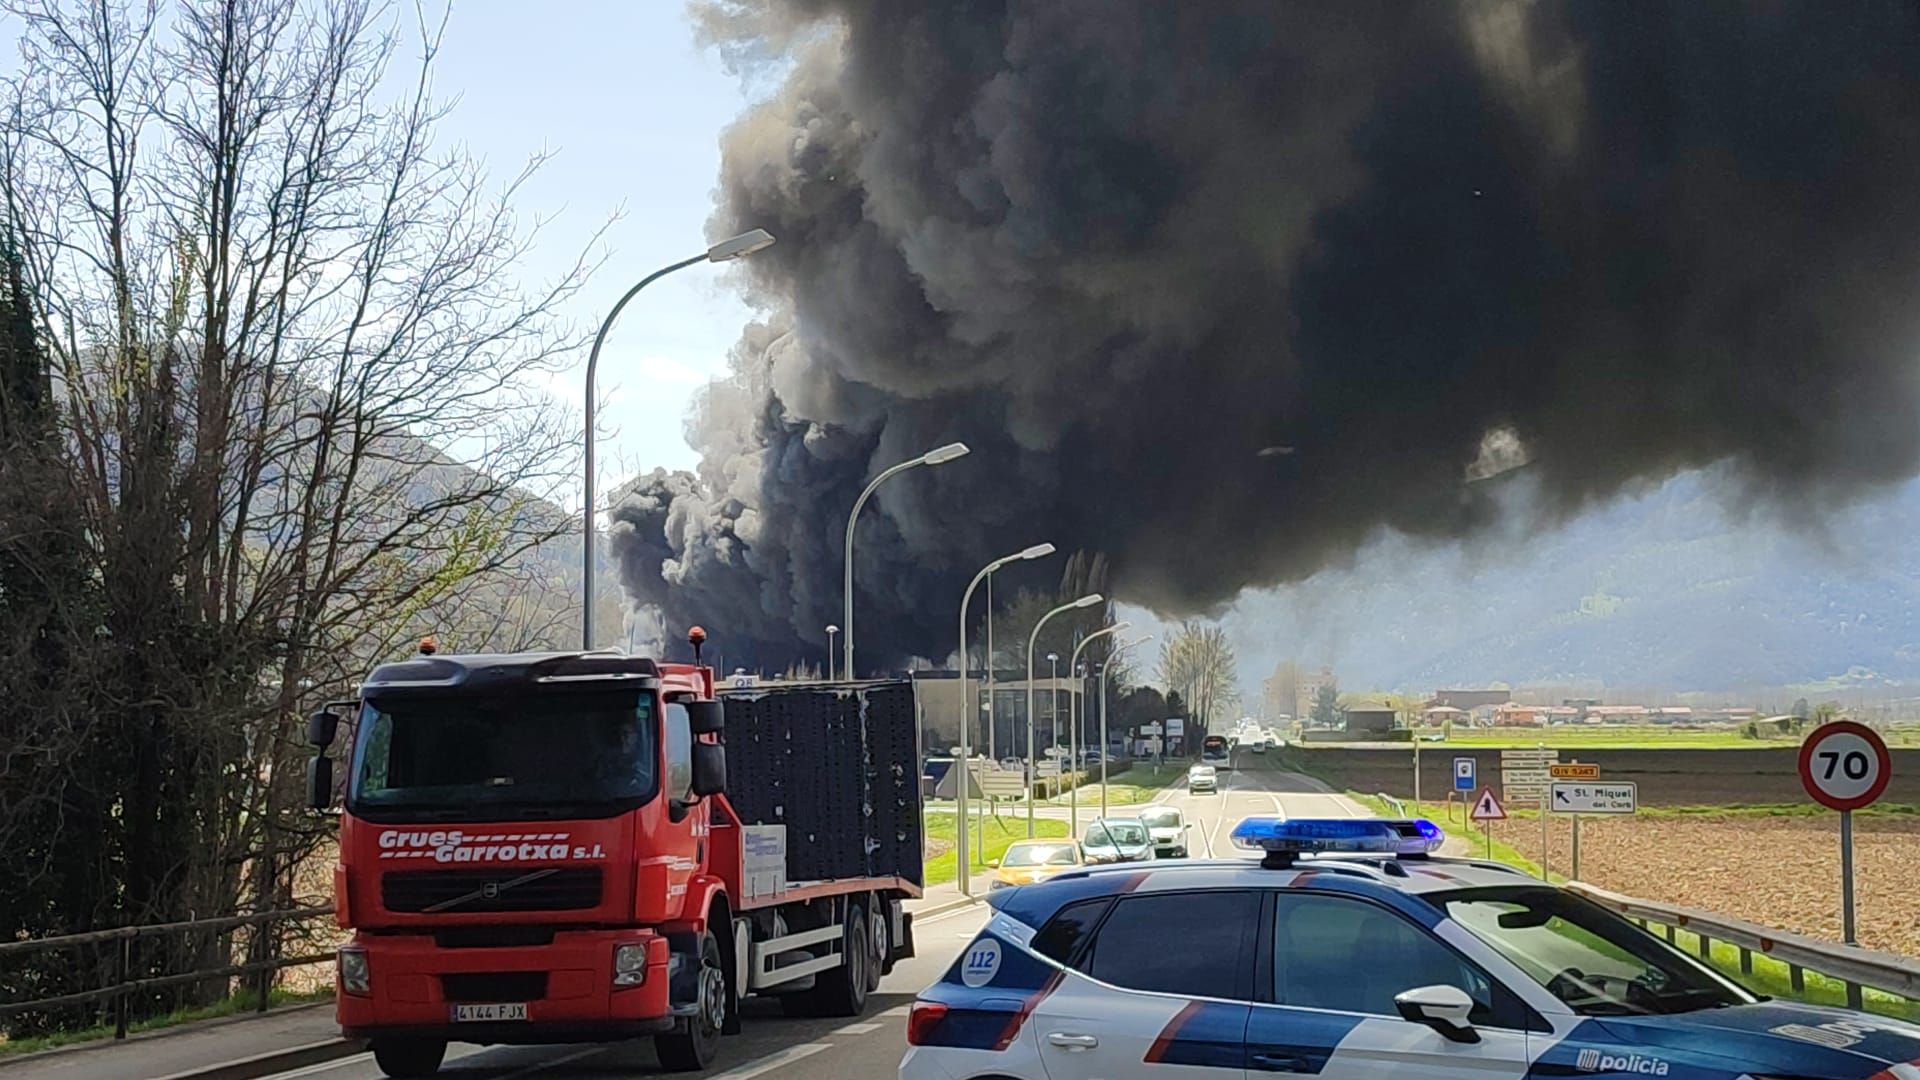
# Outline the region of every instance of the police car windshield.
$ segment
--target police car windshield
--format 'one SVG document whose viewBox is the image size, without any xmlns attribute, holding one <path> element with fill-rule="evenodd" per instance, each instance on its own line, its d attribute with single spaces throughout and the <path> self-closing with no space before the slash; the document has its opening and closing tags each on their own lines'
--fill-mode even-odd
<svg viewBox="0 0 1920 1080">
<path fill-rule="evenodd" d="M 1491 888 L 1432 894 L 1426 898 L 1574 1010 L 1583 1015 L 1657 1015 L 1752 1003 L 1757 999 L 1626 920 L 1568 891 L 1541 886 Z"/>
<path fill-rule="evenodd" d="M 630 692 L 531 696 L 503 695 L 398 696 L 366 702 L 359 719 L 349 808 L 372 820 L 453 820 L 460 817 L 591 815 L 637 805 L 652 797 L 658 787 L 652 695 Z"/>
</svg>

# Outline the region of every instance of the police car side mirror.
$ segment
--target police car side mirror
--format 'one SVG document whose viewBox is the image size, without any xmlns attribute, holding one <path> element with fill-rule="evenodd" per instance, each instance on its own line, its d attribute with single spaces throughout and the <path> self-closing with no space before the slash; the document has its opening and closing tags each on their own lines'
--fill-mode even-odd
<svg viewBox="0 0 1920 1080">
<path fill-rule="evenodd" d="M 1408 990 L 1396 996 L 1394 1002 L 1401 1016 L 1408 1021 L 1426 1024 L 1448 1040 L 1464 1043 L 1477 1043 L 1481 1038 L 1468 1020 L 1473 1006 L 1473 999 L 1459 988 L 1445 985 L 1431 985 Z"/>
</svg>

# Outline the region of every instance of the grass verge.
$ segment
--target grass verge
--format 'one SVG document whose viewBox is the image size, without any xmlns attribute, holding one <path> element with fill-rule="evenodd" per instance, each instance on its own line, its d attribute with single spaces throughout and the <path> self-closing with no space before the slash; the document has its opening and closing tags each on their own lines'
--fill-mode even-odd
<svg viewBox="0 0 1920 1080">
<path fill-rule="evenodd" d="M 132 1022 L 129 1026 L 129 1034 L 154 1031 L 202 1021 L 253 1012 L 257 998 L 250 989 L 212 1004 L 190 1007 Z M 0 1059 L 82 1043 L 112 1039 L 115 1030 L 110 1024 L 14 1039 L 0 1037 Z M 334 991 L 330 988 L 295 992 L 275 988 L 269 995 L 269 1009 L 332 1000 Z"/>
<path fill-rule="evenodd" d="M 988 816 L 982 829 L 981 823 L 969 815 L 970 859 L 976 863 L 975 870 L 980 871 L 980 860 L 999 859 L 1012 842 L 1028 838 L 1026 817 L 1003 811 L 998 817 Z M 926 860 L 924 868 L 925 884 L 929 887 L 955 881 L 958 833 L 955 814 L 933 812 L 926 815 L 925 834 L 928 840 L 945 841 L 942 853 Z M 1035 821 L 1035 837 L 1063 837 L 1067 835 L 1067 822 L 1041 819 Z"/>
<path fill-rule="evenodd" d="M 1183 781 L 1187 773 L 1187 765 L 1183 762 L 1177 764 L 1147 765 L 1135 764 L 1126 771 L 1112 776 L 1106 786 L 1108 806 L 1131 806 L 1150 802 L 1168 787 Z M 1077 790 L 1077 798 L 1080 805 L 1099 804 L 1102 786 L 1097 782 L 1082 785 Z M 1069 799 L 1063 794 L 1049 801 L 1064 806 Z"/>
</svg>

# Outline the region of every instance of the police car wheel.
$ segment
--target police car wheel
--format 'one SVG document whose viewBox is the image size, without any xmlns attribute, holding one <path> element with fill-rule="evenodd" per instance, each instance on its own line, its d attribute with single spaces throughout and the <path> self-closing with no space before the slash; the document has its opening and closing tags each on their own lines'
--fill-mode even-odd
<svg viewBox="0 0 1920 1080">
<path fill-rule="evenodd" d="M 717 941 L 710 931 L 702 933 L 699 943 L 700 969 L 696 984 L 698 1012 L 684 1019 L 682 1029 L 655 1037 L 655 1050 L 662 1067 L 671 1071 L 694 1071 L 704 1069 L 716 1056 L 721 1032 L 727 1021 L 727 990 L 722 957 Z"/>
</svg>

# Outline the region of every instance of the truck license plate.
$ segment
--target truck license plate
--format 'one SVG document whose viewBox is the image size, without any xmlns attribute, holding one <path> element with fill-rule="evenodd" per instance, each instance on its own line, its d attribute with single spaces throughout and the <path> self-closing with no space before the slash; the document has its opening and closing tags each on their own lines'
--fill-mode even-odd
<svg viewBox="0 0 1920 1080">
<path fill-rule="evenodd" d="M 489 1004 L 463 1004 L 452 1006 L 452 1019 L 456 1022 L 478 1022 L 523 1021 L 527 1020 L 527 1003 L 491 1003 Z"/>
</svg>

